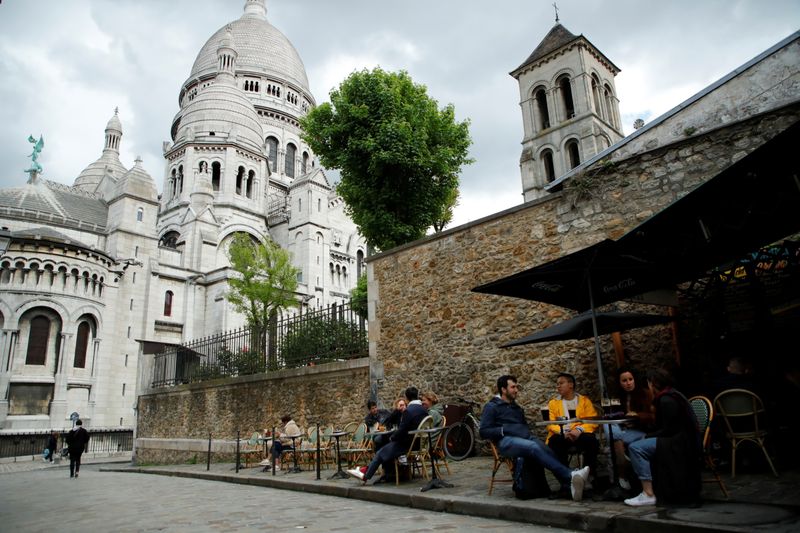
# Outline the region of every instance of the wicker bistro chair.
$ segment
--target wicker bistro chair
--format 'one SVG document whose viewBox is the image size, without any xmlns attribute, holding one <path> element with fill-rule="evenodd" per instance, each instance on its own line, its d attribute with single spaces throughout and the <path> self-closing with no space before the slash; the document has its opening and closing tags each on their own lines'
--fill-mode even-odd
<svg viewBox="0 0 800 533">
<path fill-rule="evenodd" d="M 257 465 L 263 460 L 263 451 L 264 451 L 261 438 L 258 432 L 254 432 L 248 440 L 243 442 L 240 449 L 240 455 L 241 459 L 244 463 L 244 468 L 249 468 L 253 463 L 253 466 Z"/>
<path fill-rule="evenodd" d="M 735 479 L 736 463 L 736 452 L 739 445 L 744 442 L 749 441 L 760 447 L 773 473 L 777 478 L 778 474 L 765 447 L 764 440 L 768 433 L 763 425 L 764 421 L 765 411 L 761 398 L 753 392 L 743 389 L 729 389 L 718 394 L 714 400 L 714 405 L 724 421 L 726 436 L 730 439 L 732 451 L 731 468 L 731 477 Z"/>
<path fill-rule="evenodd" d="M 514 460 L 509 457 L 505 457 L 500 455 L 494 442 L 488 440 L 493 456 L 493 462 L 492 473 L 490 478 L 488 495 L 492 494 L 495 483 L 513 483 L 514 479 Z M 498 478 L 497 475 L 499 471 L 505 464 L 509 472 L 509 477 Z"/>
<path fill-rule="evenodd" d="M 435 461 L 437 468 L 437 474 L 440 478 L 442 473 L 439 470 L 439 465 L 443 463 L 449 476 L 451 473 L 444 448 L 445 442 L 444 436 L 446 425 L 446 417 L 442 415 L 442 419 L 439 426 L 443 429 L 435 436 L 434 447 L 432 452 L 436 461 Z"/>
<path fill-rule="evenodd" d="M 411 469 L 411 478 L 414 478 L 414 471 L 421 471 L 425 480 L 428 480 L 428 475 L 426 461 L 430 460 L 429 440 L 426 434 L 414 434 L 406 455 L 406 463 Z M 431 416 L 426 416 L 419 424 L 418 429 L 428 429 L 433 428 L 433 420 Z M 400 475 L 399 477 L 402 456 L 394 459 L 395 477 L 396 485 L 399 485 Z"/>
<path fill-rule="evenodd" d="M 351 438 L 340 451 L 343 457 L 350 468 L 356 465 L 368 463 L 369 453 L 371 450 L 371 440 L 368 435 L 366 424 L 362 422 L 357 427 Z"/>
<path fill-rule="evenodd" d="M 710 400 L 703 396 L 693 396 L 688 400 L 696 418 L 701 438 L 703 458 L 704 463 L 715 479 L 703 480 L 705 482 L 717 482 L 724 496 L 728 499 L 729 495 L 725 485 L 717 472 L 715 463 L 710 451 L 710 430 L 711 424 L 714 418 L 714 412 L 712 404 Z"/>
<path fill-rule="evenodd" d="M 298 451 L 301 462 L 308 465 L 309 469 L 315 466 L 317 455 L 317 442 L 318 440 L 317 429 L 315 426 L 308 429 L 308 438 L 304 439 Z M 320 462 L 323 468 L 330 462 L 330 455 L 327 450 L 328 444 L 320 440 Z"/>
</svg>

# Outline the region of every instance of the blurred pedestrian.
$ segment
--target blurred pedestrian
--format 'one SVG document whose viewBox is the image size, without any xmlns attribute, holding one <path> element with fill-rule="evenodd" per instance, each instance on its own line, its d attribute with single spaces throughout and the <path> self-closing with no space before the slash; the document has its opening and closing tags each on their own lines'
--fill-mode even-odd
<svg viewBox="0 0 800 533">
<path fill-rule="evenodd" d="M 82 454 L 86 451 L 89 439 L 89 434 L 82 426 L 82 420 L 78 419 L 74 428 L 68 434 L 66 438 L 70 459 L 70 478 L 77 478 L 79 475 Z"/>
</svg>

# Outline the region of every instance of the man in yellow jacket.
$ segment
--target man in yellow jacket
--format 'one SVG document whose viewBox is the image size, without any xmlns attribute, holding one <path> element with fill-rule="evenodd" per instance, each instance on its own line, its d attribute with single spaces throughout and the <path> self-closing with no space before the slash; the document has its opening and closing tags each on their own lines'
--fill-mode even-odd
<svg viewBox="0 0 800 533">
<path fill-rule="evenodd" d="M 547 426 L 548 434 L 547 443 L 562 463 L 568 466 L 568 455 L 571 447 L 583 453 L 584 464 L 590 468 L 591 475 L 596 473 L 596 463 L 599 447 L 599 443 L 594 433 L 598 426 L 593 424 L 586 424 L 578 422 L 563 425 L 551 424 Z M 589 397 L 575 393 L 575 379 L 573 375 L 566 373 L 559 373 L 556 382 L 557 396 L 550 400 L 548 404 L 550 421 L 598 417 L 597 412 Z"/>
</svg>

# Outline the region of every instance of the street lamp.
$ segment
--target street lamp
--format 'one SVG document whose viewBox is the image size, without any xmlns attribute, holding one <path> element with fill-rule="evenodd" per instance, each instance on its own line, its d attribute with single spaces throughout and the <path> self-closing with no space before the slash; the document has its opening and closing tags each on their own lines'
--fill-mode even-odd
<svg viewBox="0 0 800 533">
<path fill-rule="evenodd" d="M 0 229 L 0 256 L 3 256 L 7 250 L 11 242 L 11 233 L 6 226 Z"/>
</svg>

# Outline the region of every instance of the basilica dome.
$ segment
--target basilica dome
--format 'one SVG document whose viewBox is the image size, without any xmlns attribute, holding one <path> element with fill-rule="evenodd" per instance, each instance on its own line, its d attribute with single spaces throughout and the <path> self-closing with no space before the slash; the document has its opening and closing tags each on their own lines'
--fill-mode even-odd
<svg viewBox="0 0 800 533">
<path fill-rule="evenodd" d="M 305 92 L 310 94 L 308 79 L 304 65 L 297 51 L 286 36 L 268 22 L 266 18 L 266 9 L 262 0 L 250 0 L 246 3 L 244 13 L 240 18 L 221 28 L 209 38 L 199 53 L 192 68 L 189 80 L 200 78 L 215 73 L 217 66 L 217 50 L 225 36 L 227 28 L 230 27 L 238 54 L 237 63 L 237 71 L 264 75 L 293 84 Z"/>
<path fill-rule="evenodd" d="M 226 136 L 229 141 L 242 143 L 251 149 L 259 152 L 263 150 L 262 128 L 258 119 L 258 115 L 250 101 L 235 85 L 218 80 L 202 91 L 180 114 L 180 127 L 174 142 L 198 140 L 208 141 L 215 140 L 223 140 Z"/>
</svg>

